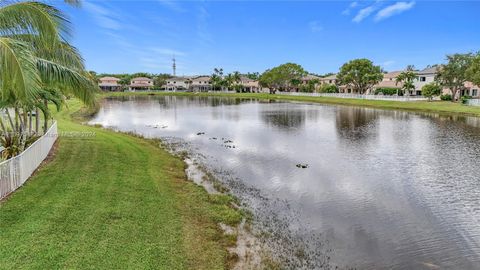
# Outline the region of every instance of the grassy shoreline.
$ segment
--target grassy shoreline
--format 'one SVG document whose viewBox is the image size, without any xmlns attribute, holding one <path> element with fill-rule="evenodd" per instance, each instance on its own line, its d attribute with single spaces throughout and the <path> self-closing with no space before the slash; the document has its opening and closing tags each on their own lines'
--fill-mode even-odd
<svg viewBox="0 0 480 270">
<path fill-rule="evenodd" d="M 235 236 L 225 236 L 217 223 L 236 225 L 241 221 L 243 215 L 232 207 L 232 198 L 227 195 L 210 195 L 201 187 L 186 179 L 185 164 L 181 158 L 176 157 L 159 147 L 158 141 L 145 139 L 104 129 L 79 124 L 82 114 L 76 113 L 73 120 L 71 113 L 81 110 L 81 103 L 72 99 L 69 103 L 69 109 L 56 114 L 60 131 L 77 132 L 78 136 L 59 137 L 57 150 L 51 161 L 43 166 L 24 186 L 12 194 L 7 200 L 0 202 L 0 269 L 49 269 L 70 268 L 129 269 L 225 269 L 231 261 L 227 249 L 235 243 Z M 93 137 L 82 137 L 81 133 L 95 133 Z"/>
<path fill-rule="evenodd" d="M 358 106 L 382 109 L 391 110 L 398 110 L 416 112 L 422 112 L 444 114 L 456 115 L 473 116 L 480 117 L 480 107 L 471 106 L 467 106 L 459 103 L 455 103 L 447 101 L 435 101 L 431 102 L 425 101 L 412 101 L 408 102 L 392 101 L 371 100 L 349 99 L 329 97 L 290 96 L 284 95 L 276 95 L 260 93 L 211 93 L 159 92 L 112 92 L 100 94 L 103 97 L 140 96 L 150 95 L 171 96 L 212 96 L 240 98 L 268 99 L 290 101 L 339 105 Z"/>
</svg>

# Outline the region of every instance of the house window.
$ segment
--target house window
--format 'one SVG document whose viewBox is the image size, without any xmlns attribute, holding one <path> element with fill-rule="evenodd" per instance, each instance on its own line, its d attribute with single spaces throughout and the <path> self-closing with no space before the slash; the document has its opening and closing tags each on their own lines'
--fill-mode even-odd
<svg viewBox="0 0 480 270">
<path fill-rule="evenodd" d="M 425 82 L 426 81 L 426 77 L 422 77 L 424 76 L 420 77 L 420 80 L 421 82 Z"/>
<path fill-rule="evenodd" d="M 470 90 L 472 91 L 472 96 L 477 96 L 478 94 L 478 89 L 474 89 Z"/>
</svg>

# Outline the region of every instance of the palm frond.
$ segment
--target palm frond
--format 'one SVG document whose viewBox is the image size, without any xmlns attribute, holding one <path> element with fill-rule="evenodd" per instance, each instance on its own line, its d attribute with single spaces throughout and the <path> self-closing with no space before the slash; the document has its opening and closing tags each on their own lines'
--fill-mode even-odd
<svg viewBox="0 0 480 270">
<path fill-rule="evenodd" d="M 61 11 L 54 7 L 40 2 L 19 2 L 11 3 L 3 1 L 0 5 L 0 35 L 6 35 L 8 36 L 26 34 L 38 35 L 44 43 L 49 43 L 55 46 L 56 40 L 67 40 L 71 33 L 69 21 Z"/>
<path fill-rule="evenodd" d="M 40 58 L 37 58 L 37 68 L 40 74 L 42 81 L 46 87 L 50 87 L 60 89 L 64 95 L 71 94 L 78 98 L 88 105 L 93 105 L 95 101 L 95 94 L 99 87 L 90 79 L 86 73 L 59 64 L 52 61 Z"/>
<path fill-rule="evenodd" d="M 0 37 L 0 100 L 14 100 L 18 102 L 24 102 L 36 98 L 41 88 L 41 80 L 37 73 L 36 58 L 33 56 L 29 46 L 23 42 L 9 38 L 4 37 Z"/>
<path fill-rule="evenodd" d="M 80 7 L 81 5 L 81 1 L 79 0 L 64 0 L 64 2 L 71 5 L 76 7 Z"/>
<path fill-rule="evenodd" d="M 81 55 L 77 48 L 73 46 L 67 42 L 63 41 L 58 42 L 54 47 L 49 46 L 45 47 L 40 39 L 35 35 L 21 35 L 14 38 L 28 42 L 32 46 L 36 56 L 40 58 L 49 60 L 68 67 L 79 70 L 85 70 L 84 60 Z"/>
<path fill-rule="evenodd" d="M 39 94 L 41 99 L 43 100 L 47 100 L 48 102 L 52 102 L 56 107 L 57 111 L 60 111 L 65 100 L 64 101 L 64 96 L 58 91 L 56 89 L 50 88 L 45 88 L 47 89 L 43 89 Z"/>
</svg>

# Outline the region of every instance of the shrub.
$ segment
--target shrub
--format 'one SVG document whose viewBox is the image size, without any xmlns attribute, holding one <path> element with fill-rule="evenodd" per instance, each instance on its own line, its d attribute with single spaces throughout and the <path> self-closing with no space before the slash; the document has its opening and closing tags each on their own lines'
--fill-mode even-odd
<svg viewBox="0 0 480 270">
<path fill-rule="evenodd" d="M 311 93 L 314 92 L 314 87 L 312 87 L 309 85 L 300 85 L 299 90 L 299 92 Z"/>
<path fill-rule="evenodd" d="M 325 84 L 321 86 L 319 90 L 320 90 L 321 93 L 338 93 L 339 91 L 337 86 L 332 84 Z"/>
<path fill-rule="evenodd" d="M 398 93 L 399 91 L 399 89 L 397 88 L 377 88 L 375 91 L 375 95 L 377 95 L 381 93 L 384 95 L 394 95 Z"/>
<path fill-rule="evenodd" d="M 440 95 L 441 91 L 441 87 L 437 84 L 433 83 L 431 83 L 424 85 L 422 88 L 422 95 L 428 98 L 430 99 L 428 100 L 432 100 L 433 96 L 437 96 Z"/>
<path fill-rule="evenodd" d="M 440 99 L 443 101 L 451 101 L 452 99 L 452 95 L 448 94 L 443 94 L 445 95 L 440 95 Z"/>
<path fill-rule="evenodd" d="M 468 100 L 473 98 L 470 96 L 462 96 L 461 99 L 462 104 L 467 104 Z"/>
</svg>

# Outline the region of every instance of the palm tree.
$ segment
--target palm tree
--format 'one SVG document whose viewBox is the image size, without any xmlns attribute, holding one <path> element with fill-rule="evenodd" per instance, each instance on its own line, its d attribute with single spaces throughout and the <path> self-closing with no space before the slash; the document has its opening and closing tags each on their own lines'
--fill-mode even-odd
<svg viewBox="0 0 480 270">
<path fill-rule="evenodd" d="M 239 88 L 242 88 L 241 83 L 241 75 L 239 71 L 234 71 L 232 75 L 232 79 L 234 84 L 235 90 L 239 90 Z"/>
<path fill-rule="evenodd" d="M 211 80 L 214 92 L 216 89 L 217 91 L 217 87 L 222 85 L 223 79 L 223 69 L 221 68 L 214 68 L 214 71 L 212 75 L 211 76 Z"/>
<path fill-rule="evenodd" d="M 396 85 L 398 85 L 398 83 L 403 83 L 402 90 L 403 90 L 405 95 L 410 95 L 410 91 L 415 89 L 414 81 L 417 77 L 414 66 L 413 65 L 409 65 L 406 70 L 402 72 L 397 76 L 396 81 Z"/>
<path fill-rule="evenodd" d="M 62 12 L 54 7 L 41 2 L 2 2 L 0 6 L 0 107 L 8 117 L 9 127 L 0 117 L 0 127 L 5 135 L 10 131 L 21 134 L 22 142 L 26 142 L 27 118 L 31 119 L 32 111 L 36 109 L 37 127 L 38 131 L 38 125 L 39 109 L 43 112 L 45 123 L 49 120 L 49 114 L 48 102 L 53 102 L 60 106 L 64 96 L 72 95 L 82 100 L 86 104 L 91 106 L 94 102 L 94 94 L 97 88 L 89 73 L 85 69 L 82 58 L 77 50 L 67 42 L 70 35 L 70 24 Z M 78 1 L 71 0 L 66 2 L 78 5 Z M 14 118 L 9 114 L 14 111 Z M 44 125 L 44 133 L 48 126 Z"/>
</svg>

